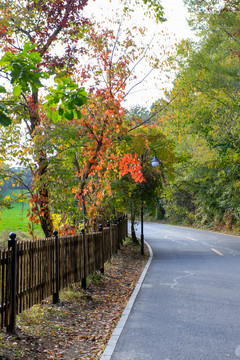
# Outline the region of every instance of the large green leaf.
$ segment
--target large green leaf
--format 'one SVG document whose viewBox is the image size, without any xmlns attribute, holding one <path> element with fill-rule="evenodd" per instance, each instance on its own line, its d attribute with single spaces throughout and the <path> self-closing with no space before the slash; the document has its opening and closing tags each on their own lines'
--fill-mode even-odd
<svg viewBox="0 0 240 360">
<path fill-rule="evenodd" d="M 0 86 L 0 93 L 6 93 L 6 89 L 2 86 Z"/>
<path fill-rule="evenodd" d="M 11 124 L 11 118 L 2 112 L 0 108 L 0 124 L 4 126 L 7 126 Z"/>
<path fill-rule="evenodd" d="M 22 88 L 21 85 L 17 84 L 19 85 L 16 85 L 13 89 L 13 94 L 15 97 L 19 97 L 21 93 Z"/>
<path fill-rule="evenodd" d="M 45 97 L 47 101 L 44 106 L 49 109 L 56 108 L 56 110 L 53 117 L 51 111 L 47 110 L 47 116 L 55 122 L 62 120 L 72 120 L 75 116 L 81 119 L 81 112 L 78 108 L 82 107 L 83 105 L 87 103 L 87 94 L 84 88 L 78 88 L 78 85 L 69 78 L 56 79 L 57 84 L 56 88 L 51 87 L 50 90 L 52 92 Z"/>
</svg>

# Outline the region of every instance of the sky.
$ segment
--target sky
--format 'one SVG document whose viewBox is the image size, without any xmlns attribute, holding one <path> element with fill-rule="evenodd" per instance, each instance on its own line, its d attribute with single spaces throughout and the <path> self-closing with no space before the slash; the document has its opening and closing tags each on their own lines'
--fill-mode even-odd
<svg viewBox="0 0 240 360">
<path fill-rule="evenodd" d="M 155 48 L 154 53 L 160 53 L 158 46 L 159 41 L 167 49 L 175 44 L 184 38 L 193 37 L 193 33 L 188 26 L 187 22 L 188 12 L 182 0 L 162 0 L 162 3 L 167 21 L 161 24 L 156 24 L 153 18 L 149 20 L 141 13 L 141 9 L 139 6 L 137 11 L 135 10 L 132 17 L 129 21 L 129 27 L 135 25 L 146 25 L 149 36 L 147 39 L 152 39 L 154 33 L 155 33 L 155 37 L 153 41 Z M 151 104 L 162 96 L 163 96 L 163 89 L 170 89 L 174 78 L 174 74 L 166 73 L 161 69 L 155 69 L 148 78 L 131 92 L 126 98 L 125 107 L 129 108 L 135 105 L 140 105 L 144 107 L 150 108 Z M 89 0 L 88 6 L 86 7 L 87 15 L 92 15 L 101 21 L 106 17 L 113 19 L 116 14 L 116 9 L 118 9 L 120 5 L 120 0 Z M 144 76 L 150 69 L 143 63 L 136 70 L 139 79 Z M 160 37 L 164 32 L 164 37 L 160 38 Z M 129 0 L 133 3 L 134 1 Z"/>
<path fill-rule="evenodd" d="M 164 25 L 169 28 L 170 33 L 175 33 L 178 39 L 179 39 L 192 36 L 192 32 L 189 27 L 187 23 L 188 13 L 187 9 L 184 5 L 183 1 L 181 0 L 162 0 L 162 2 L 167 20 L 167 21 Z"/>
</svg>

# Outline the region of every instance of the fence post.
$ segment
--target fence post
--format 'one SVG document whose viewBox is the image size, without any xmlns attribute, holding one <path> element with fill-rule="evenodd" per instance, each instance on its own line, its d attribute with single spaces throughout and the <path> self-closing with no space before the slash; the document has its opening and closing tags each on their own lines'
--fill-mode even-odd
<svg viewBox="0 0 240 360">
<path fill-rule="evenodd" d="M 123 220 L 122 222 L 123 218 L 121 215 L 118 219 L 120 226 L 120 244 L 123 245 Z"/>
<path fill-rule="evenodd" d="M 126 237 L 126 228 L 125 224 L 126 226 L 125 213 L 122 217 L 123 221 L 123 237 L 124 241 Z"/>
<path fill-rule="evenodd" d="M 56 260 L 56 291 L 57 292 L 53 293 L 53 303 L 55 304 L 59 302 L 59 298 L 60 282 L 60 253 L 59 242 L 58 231 L 54 229 L 53 234 L 55 238 L 55 242 Z"/>
<path fill-rule="evenodd" d="M 112 256 L 112 235 L 111 230 L 110 221 L 106 221 L 108 222 L 106 223 L 108 228 L 109 228 L 109 232 L 110 246 L 110 259 Z"/>
<path fill-rule="evenodd" d="M 9 316 L 8 315 L 7 332 L 10 333 L 15 333 L 16 320 L 17 304 L 17 245 L 16 234 L 14 233 L 10 233 L 9 235 L 8 246 L 8 250 L 12 252 L 11 264 L 10 275 L 10 299 L 8 312 Z M 8 304 L 5 305 L 8 306 Z"/>
<path fill-rule="evenodd" d="M 86 286 L 87 270 L 87 265 L 86 248 L 86 242 L 85 229 L 81 229 L 81 232 L 83 237 L 83 241 L 84 257 L 84 277 L 83 277 L 81 282 L 82 286 L 83 289 L 86 290 Z"/>
<path fill-rule="evenodd" d="M 118 231 L 116 226 L 115 227 L 115 250 L 114 248 L 115 252 L 117 252 L 118 248 Z M 117 220 L 115 217 L 113 221 L 114 225 L 116 225 L 117 225 Z"/>
<path fill-rule="evenodd" d="M 99 231 L 102 232 L 102 268 L 100 270 L 103 275 L 104 273 L 104 256 L 105 258 L 104 254 L 105 250 L 104 243 L 104 235 L 103 226 L 101 223 L 99 226 Z"/>
<path fill-rule="evenodd" d="M 121 243 L 120 224 L 121 226 L 119 218 L 114 220 L 116 225 L 117 225 L 117 249 L 120 249 L 121 247 Z"/>
<path fill-rule="evenodd" d="M 125 215 L 125 219 L 126 223 L 125 226 L 125 232 L 127 238 L 128 236 L 128 215 Z"/>
</svg>

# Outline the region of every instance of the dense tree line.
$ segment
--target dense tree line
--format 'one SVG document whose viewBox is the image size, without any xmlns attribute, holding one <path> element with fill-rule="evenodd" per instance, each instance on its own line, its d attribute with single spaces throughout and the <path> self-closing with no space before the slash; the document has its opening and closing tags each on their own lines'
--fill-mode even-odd
<svg viewBox="0 0 240 360">
<path fill-rule="evenodd" d="M 163 200 L 165 204 L 166 216 L 170 221 L 180 223 L 210 226 L 216 228 L 239 228 L 240 224 L 240 113 L 240 6 L 238 1 L 225 1 L 220 4 L 212 1 L 187 1 L 191 16 L 191 24 L 198 32 L 198 41 L 183 40 L 178 47 L 174 61 L 180 70 L 176 78 L 173 89 L 168 96 L 168 101 L 175 98 L 161 118 L 161 128 L 175 140 L 178 163 L 175 168 L 175 175 L 166 188 Z M 154 104 L 154 108 L 167 101 L 162 99 Z"/>
</svg>

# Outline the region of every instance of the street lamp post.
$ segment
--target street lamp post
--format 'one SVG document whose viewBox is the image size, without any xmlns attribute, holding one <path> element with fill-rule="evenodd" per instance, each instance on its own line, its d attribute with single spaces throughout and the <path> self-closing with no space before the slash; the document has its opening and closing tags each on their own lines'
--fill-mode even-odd
<svg viewBox="0 0 240 360">
<path fill-rule="evenodd" d="M 141 255 L 144 255 L 144 240 L 143 223 L 144 208 L 143 193 L 143 182 L 141 185 L 141 233 L 140 237 L 141 243 Z M 153 151 L 154 151 L 155 156 L 154 157 L 151 161 L 151 165 L 154 167 L 158 167 L 160 163 L 160 162 L 156 156 L 156 151 L 154 149 L 148 148 L 144 154 L 141 154 L 141 172 L 143 168 L 143 162 L 144 158 L 149 150 Z"/>
</svg>

